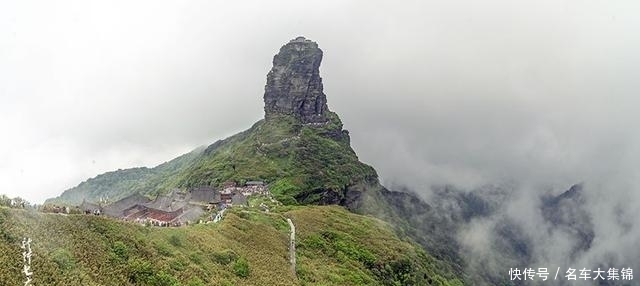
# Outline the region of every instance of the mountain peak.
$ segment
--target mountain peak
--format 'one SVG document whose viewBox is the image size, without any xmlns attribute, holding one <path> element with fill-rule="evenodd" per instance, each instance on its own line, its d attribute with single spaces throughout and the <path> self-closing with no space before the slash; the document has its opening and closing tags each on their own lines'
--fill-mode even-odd
<svg viewBox="0 0 640 286">
<path fill-rule="evenodd" d="M 351 148 L 348 131 L 343 129 L 343 125 L 338 115 L 328 109 L 319 72 L 322 54 L 316 43 L 299 36 L 285 44 L 273 59 L 273 67 L 267 76 L 264 98 L 265 102 L 265 120 L 258 121 L 251 128 L 223 140 L 219 140 L 205 148 L 198 149 L 154 168 L 123 170 L 100 175 L 64 192 L 60 197 L 49 202 L 71 202 L 78 205 L 84 199 L 94 201 L 101 196 L 108 196 L 113 199 L 120 199 L 136 192 L 151 196 L 171 191 L 177 188 L 182 190 L 202 186 L 221 187 L 227 182 L 241 183 L 252 180 L 261 180 L 268 183 L 274 197 L 284 203 L 354 205 L 363 191 L 355 187 L 377 183 L 377 173 L 372 167 L 360 162 L 355 151 Z"/>
<path fill-rule="evenodd" d="M 273 57 L 273 66 L 268 74 L 264 97 L 265 107 L 265 119 L 268 120 L 276 115 L 290 115 L 298 118 L 305 123 L 327 122 L 326 112 L 328 111 L 326 96 L 323 92 L 322 78 L 318 75 L 323 53 L 316 43 L 303 37 L 298 37 L 281 47 L 280 52 Z"/>
</svg>

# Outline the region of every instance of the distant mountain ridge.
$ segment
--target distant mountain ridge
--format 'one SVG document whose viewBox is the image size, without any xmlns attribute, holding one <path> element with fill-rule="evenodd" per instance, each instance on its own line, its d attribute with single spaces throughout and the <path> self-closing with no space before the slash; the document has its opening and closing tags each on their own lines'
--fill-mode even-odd
<svg viewBox="0 0 640 286">
<path fill-rule="evenodd" d="M 88 179 L 77 186 L 65 191 L 58 197 L 46 200 L 45 204 L 61 204 L 78 205 L 85 200 L 93 202 L 97 202 L 101 199 L 108 198 L 111 202 L 135 193 L 152 195 L 158 193 L 154 190 L 161 189 L 165 182 L 163 179 L 168 176 L 174 175 L 180 170 L 189 164 L 204 151 L 205 147 L 200 147 L 186 154 L 152 168 L 142 167 L 122 169 L 101 174 L 93 178 Z"/>
</svg>

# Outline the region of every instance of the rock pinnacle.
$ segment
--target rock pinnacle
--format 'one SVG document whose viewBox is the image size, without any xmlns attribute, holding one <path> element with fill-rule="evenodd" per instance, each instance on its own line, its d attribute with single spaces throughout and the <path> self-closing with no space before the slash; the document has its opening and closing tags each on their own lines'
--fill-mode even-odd
<svg viewBox="0 0 640 286">
<path fill-rule="evenodd" d="M 268 74 L 264 97 L 265 107 L 265 118 L 268 120 L 276 115 L 290 115 L 300 119 L 304 123 L 318 123 L 327 121 L 325 114 L 328 109 L 319 70 L 323 53 L 316 43 L 302 37 L 298 37 L 281 47 L 280 52 L 273 57 L 273 66 Z"/>
</svg>

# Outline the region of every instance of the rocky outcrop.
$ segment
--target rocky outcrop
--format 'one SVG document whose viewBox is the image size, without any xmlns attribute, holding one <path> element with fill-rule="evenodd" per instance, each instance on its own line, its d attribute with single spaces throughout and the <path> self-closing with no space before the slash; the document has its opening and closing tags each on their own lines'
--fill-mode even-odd
<svg viewBox="0 0 640 286">
<path fill-rule="evenodd" d="M 576 255 L 591 248 L 592 243 L 595 238 L 595 233 L 593 220 L 586 208 L 586 196 L 585 198 L 582 184 L 574 185 L 559 196 L 542 198 L 542 203 L 541 210 L 544 219 L 552 224 L 554 230 L 561 231 L 570 236 L 574 239 L 575 243 L 572 250 L 572 255 Z"/>
<path fill-rule="evenodd" d="M 320 123 L 328 121 L 325 114 L 328 110 L 326 97 L 323 91 L 322 79 L 319 74 L 319 68 L 322 58 L 322 51 L 315 42 L 308 40 L 303 37 L 298 37 L 283 46 L 273 60 L 273 66 L 267 77 L 264 96 L 265 108 L 265 119 L 268 120 L 278 115 L 291 115 L 297 117 L 304 123 Z"/>
</svg>

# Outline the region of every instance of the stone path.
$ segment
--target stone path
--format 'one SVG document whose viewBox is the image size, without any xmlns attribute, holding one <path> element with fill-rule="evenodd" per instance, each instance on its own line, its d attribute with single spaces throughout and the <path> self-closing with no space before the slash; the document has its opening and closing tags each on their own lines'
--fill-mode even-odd
<svg viewBox="0 0 640 286">
<path fill-rule="evenodd" d="M 288 224 L 289 222 L 290 230 L 290 240 L 289 251 L 291 267 L 291 270 L 294 276 L 298 276 L 296 274 L 296 268 L 295 237 L 295 227 L 291 219 L 287 219 Z"/>
</svg>

